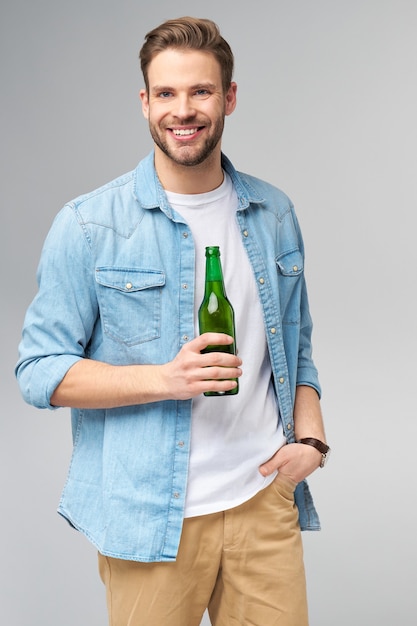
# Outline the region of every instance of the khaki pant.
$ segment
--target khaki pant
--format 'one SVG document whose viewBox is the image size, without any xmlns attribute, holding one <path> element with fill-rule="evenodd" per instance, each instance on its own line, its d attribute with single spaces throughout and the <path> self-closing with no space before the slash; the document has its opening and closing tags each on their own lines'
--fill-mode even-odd
<svg viewBox="0 0 417 626">
<path fill-rule="evenodd" d="M 212 626 L 308 626 L 306 591 L 301 536 L 293 494 L 295 483 L 279 474 L 274 482 L 246 503 L 220 513 L 185 519 L 177 560 L 172 562 L 143 563 L 116 559 L 99 555 L 100 575 L 106 587 L 110 626 L 199 626 L 204 612 L 208 608 Z"/>
</svg>

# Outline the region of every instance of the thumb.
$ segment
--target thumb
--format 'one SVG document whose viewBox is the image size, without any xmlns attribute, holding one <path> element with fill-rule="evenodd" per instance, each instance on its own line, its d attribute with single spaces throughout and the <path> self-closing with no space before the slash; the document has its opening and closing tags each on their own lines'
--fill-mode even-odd
<svg viewBox="0 0 417 626">
<path fill-rule="evenodd" d="M 274 457 L 273 457 L 259 467 L 259 472 L 260 472 L 262 476 L 266 477 L 270 475 L 277 470 L 278 466 L 276 461 L 275 460 L 275 454 Z"/>
</svg>

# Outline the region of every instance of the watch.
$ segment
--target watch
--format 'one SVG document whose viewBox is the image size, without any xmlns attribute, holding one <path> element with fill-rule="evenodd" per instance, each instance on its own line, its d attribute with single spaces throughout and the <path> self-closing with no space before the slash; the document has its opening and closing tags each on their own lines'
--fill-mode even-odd
<svg viewBox="0 0 417 626">
<path fill-rule="evenodd" d="M 320 464 L 320 468 L 324 467 L 329 457 L 331 450 L 329 446 L 316 438 L 309 437 L 307 438 L 303 438 L 298 440 L 297 442 L 302 444 L 309 445 L 317 449 L 322 455 L 322 459 Z"/>
</svg>

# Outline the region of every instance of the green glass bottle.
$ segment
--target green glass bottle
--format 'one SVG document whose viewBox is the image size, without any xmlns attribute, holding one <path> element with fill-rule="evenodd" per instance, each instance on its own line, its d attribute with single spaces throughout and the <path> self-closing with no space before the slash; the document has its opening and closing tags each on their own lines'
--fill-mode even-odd
<svg viewBox="0 0 417 626">
<path fill-rule="evenodd" d="M 236 354 L 236 336 L 235 331 L 234 312 L 233 308 L 226 295 L 220 258 L 220 251 L 218 246 L 206 247 L 206 260 L 205 291 L 203 300 L 199 309 L 198 316 L 200 334 L 207 332 L 218 332 L 227 334 L 233 337 L 235 340 L 231 345 L 209 345 L 203 352 L 224 352 L 232 354 Z M 234 379 L 237 383 L 236 387 L 230 391 L 222 392 L 209 391 L 203 394 L 207 396 L 213 396 L 236 395 L 238 392 L 238 379 Z"/>
</svg>

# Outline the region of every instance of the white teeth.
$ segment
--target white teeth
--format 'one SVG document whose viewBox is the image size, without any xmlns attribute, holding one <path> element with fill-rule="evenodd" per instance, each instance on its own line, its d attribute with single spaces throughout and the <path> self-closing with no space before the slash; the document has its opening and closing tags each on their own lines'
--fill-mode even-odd
<svg viewBox="0 0 417 626">
<path fill-rule="evenodd" d="M 197 132 L 198 129 L 196 128 L 194 129 L 173 129 L 173 133 L 178 136 L 191 135 Z"/>
</svg>

